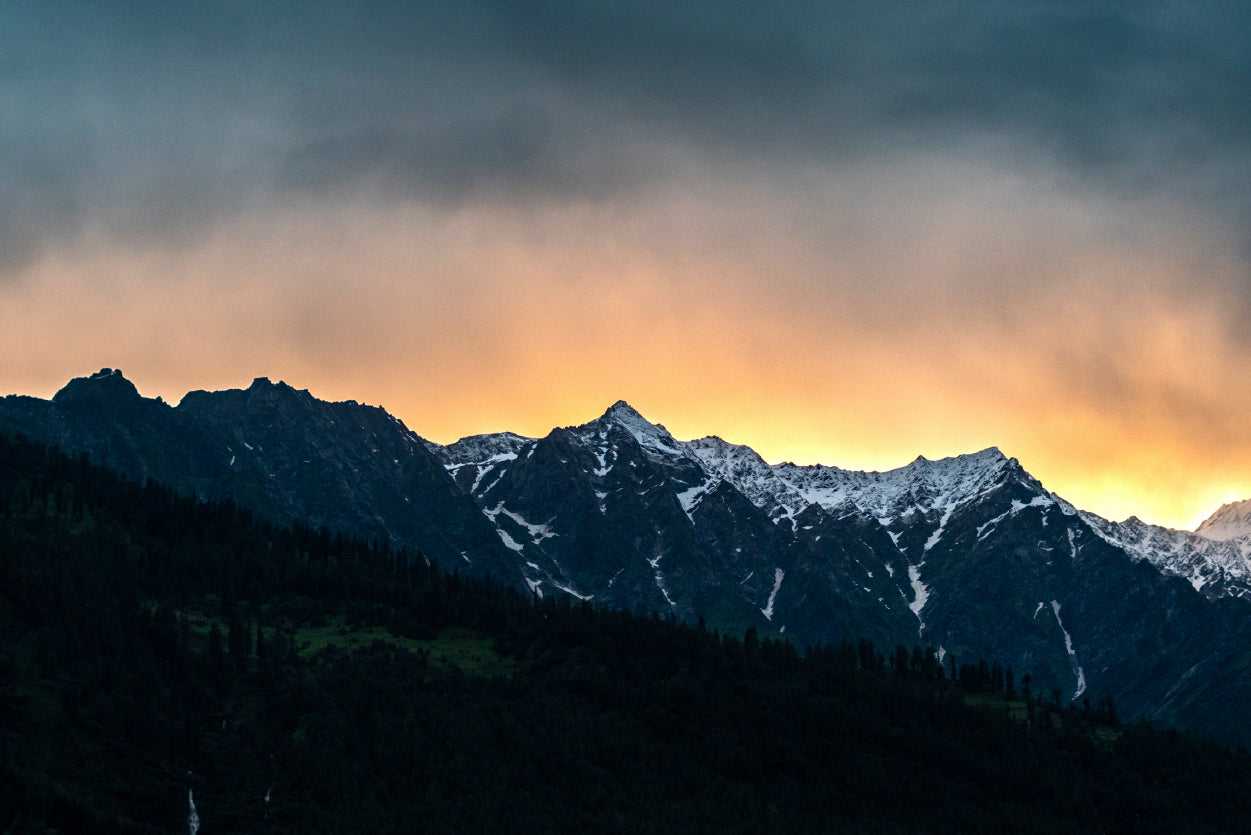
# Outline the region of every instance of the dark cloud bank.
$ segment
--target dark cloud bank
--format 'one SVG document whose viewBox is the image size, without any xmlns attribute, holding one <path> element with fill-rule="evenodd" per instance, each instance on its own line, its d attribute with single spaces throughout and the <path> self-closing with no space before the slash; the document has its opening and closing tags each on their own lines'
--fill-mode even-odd
<svg viewBox="0 0 1251 835">
<path fill-rule="evenodd" d="M 893 148 L 934 148 L 990 136 L 1013 154 L 1045 156 L 1076 176 L 1132 193 L 1166 192 L 1245 229 L 1248 225 L 1251 119 L 1250 7 L 1240 3 L 847 3 L 597 3 L 556 1 L 522 3 L 170 3 L 151 8 L 130 4 L 15 3 L 0 12 L 0 73 L 3 167 L 0 177 L 0 251 L 8 270 L 27 262 L 49 242 L 97 223 L 120 235 L 178 235 L 256 199 L 363 189 L 387 198 L 460 201 L 481 193 L 608 196 L 661 175 L 645 152 L 649 141 L 680 141 L 711 155 L 728 152 L 839 163 Z"/>
</svg>

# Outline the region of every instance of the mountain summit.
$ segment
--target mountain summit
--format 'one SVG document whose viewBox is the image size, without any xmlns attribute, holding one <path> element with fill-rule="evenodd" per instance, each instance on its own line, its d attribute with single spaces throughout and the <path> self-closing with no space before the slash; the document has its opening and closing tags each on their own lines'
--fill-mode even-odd
<svg viewBox="0 0 1251 835">
<path fill-rule="evenodd" d="M 1209 539 L 1224 541 L 1251 536 L 1251 499 L 1223 505 L 1195 529 L 1196 533 Z"/>
<path fill-rule="evenodd" d="M 681 454 L 678 443 L 663 425 L 651 423 L 636 410 L 622 399 L 615 403 L 597 420 L 587 425 L 601 427 L 610 424 L 615 424 L 631 434 L 640 445 L 656 454 L 665 455 Z"/>
<path fill-rule="evenodd" d="M 139 401 L 140 394 L 132 382 L 125 378 L 121 371 L 106 367 L 88 377 L 73 379 L 53 396 L 53 402 L 61 404 L 107 400 L 122 401 Z"/>
</svg>

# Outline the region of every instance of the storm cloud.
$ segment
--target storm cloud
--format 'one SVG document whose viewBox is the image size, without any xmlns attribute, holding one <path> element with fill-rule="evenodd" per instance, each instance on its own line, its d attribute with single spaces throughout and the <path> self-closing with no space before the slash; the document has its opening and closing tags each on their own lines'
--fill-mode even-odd
<svg viewBox="0 0 1251 835">
<path fill-rule="evenodd" d="M 990 142 L 1006 153 L 1046 157 L 1068 174 L 1136 194 L 1165 190 L 1233 222 L 1246 221 L 1251 100 L 1250 9 L 1239 3 L 1213 4 L 1199 16 L 1183 3 L 749 3 L 595 3 L 591 2 L 312 4 L 170 3 L 153 10 L 126 4 L 6 3 L 0 83 L 4 92 L 3 238 L 10 261 L 37 251 L 41 240 L 100 222 L 122 234 L 199 224 L 289 190 L 367 188 L 405 199 L 460 198 L 483 190 L 600 195 L 669 173 L 647 146 L 674 141 L 713 156 L 726 151 L 845 164 L 896 149 Z"/>
</svg>

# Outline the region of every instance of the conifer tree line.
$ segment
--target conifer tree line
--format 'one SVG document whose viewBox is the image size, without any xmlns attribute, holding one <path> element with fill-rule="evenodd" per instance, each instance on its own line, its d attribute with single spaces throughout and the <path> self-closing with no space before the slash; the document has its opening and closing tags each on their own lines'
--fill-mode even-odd
<svg viewBox="0 0 1251 835">
<path fill-rule="evenodd" d="M 748 630 L 740 636 L 566 598 L 538 598 L 481 578 L 466 578 L 390 545 L 258 518 L 232 502 L 207 504 L 157 485 L 131 483 L 90 462 L 20 438 L 0 438 L 0 832 L 144 833 L 185 830 L 193 797 L 202 832 L 1112 832 L 1241 831 L 1251 807 L 1248 754 L 1142 724 L 1120 724 L 1110 699 L 1066 705 L 1057 693 L 1032 693 L 1030 675 L 987 660 L 957 659 L 924 646 L 879 648 L 863 638 L 807 649 Z"/>
</svg>

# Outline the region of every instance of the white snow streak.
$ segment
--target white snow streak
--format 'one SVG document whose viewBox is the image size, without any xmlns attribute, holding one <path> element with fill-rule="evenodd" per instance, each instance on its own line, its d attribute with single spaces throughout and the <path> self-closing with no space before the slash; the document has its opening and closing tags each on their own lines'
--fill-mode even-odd
<svg viewBox="0 0 1251 835">
<path fill-rule="evenodd" d="M 995 525 L 1009 515 L 1013 511 L 1007 511 L 977 527 L 977 540 L 979 541 L 989 534 L 985 530 Z"/>
<path fill-rule="evenodd" d="M 491 484 L 482 491 L 482 495 L 484 496 L 492 490 L 499 482 L 503 477 L 507 470 L 502 468 L 498 475 L 491 483 Z"/>
<path fill-rule="evenodd" d="M 496 513 L 501 513 L 509 518 L 528 531 L 532 539 L 536 544 L 547 538 L 558 536 L 559 535 L 551 531 L 549 527 L 550 522 L 542 525 L 536 525 L 528 522 L 521 515 L 503 508 L 502 502 L 496 509 Z"/>
<path fill-rule="evenodd" d="M 579 593 L 568 587 L 552 581 L 552 584 L 558 589 L 565 592 L 578 599 L 583 601 L 592 599 L 594 595 L 584 595 Z"/>
<path fill-rule="evenodd" d="M 503 515 L 510 519 L 528 532 L 533 542 L 537 544 L 547 538 L 559 536 L 548 528 L 550 524 L 536 525 L 530 523 L 521 515 L 504 508 L 502 501 L 492 509 L 483 508 L 483 512 L 497 528 L 498 533 L 506 546 L 520 553 L 524 546 L 520 545 L 509 535 L 498 526 L 498 516 Z"/>
<path fill-rule="evenodd" d="M 1046 495 L 1037 495 L 1031 499 L 1027 504 L 1018 500 L 1013 500 L 1011 512 L 1015 514 L 1028 507 L 1049 507 L 1057 503 L 1053 499 Z"/>
<path fill-rule="evenodd" d="M 784 571 L 780 568 L 775 568 L 775 582 L 772 590 L 769 596 L 766 607 L 761 610 L 766 619 L 771 621 L 773 615 L 774 605 L 776 597 L 784 578 Z"/>
<path fill-rule="evenodd" d="M 671 607 L 676 605 L 665 587 L 661 573 L 658 569 L 655 572 L 655 581 L 662 594 Z"/>
<path fill-rule="evenodd" d="M 192 790 L 189 789 L 188 793 L 189 807 L 188 823 L 189 829 L 189 835 L 197 835 L 200 827 L 200 819 L 194 801 Z"/>
<path fill-rule="evenodd" d="M 1064 636 L 1066 648 L 1077 680 L 1076 689 L 1071 700 L 1077 700 L 1086 691 L 1086 684 L 1083 670 L 1080 666 L 1069 634 L 1060 619 L 1060 611 L 1061 607 L 1057 600 L 1052 600 L 1051 605 L 1058 625 Z"/>
<path fill-rule="evenodd" d="M 914 592 L 914 601 L 909 605 L 913 612 L 919 617 L 921 612 L 928 600 L 928 588 L 920 579 L 920 569 L 922 564 L 908 566 L 908 576 Z"/>
<path fill-rule="evenodd" d="M 517 552 L 523 551 L 524 546 L 517 542 L 506 532 L 501 529 L 497 529 L 497 532 L 503 543 L 506 547 Z"/>
<path fill-rule="evenodd" d="M 478 465 L 476 469 L 476 475 L 473 484 L 468 492 L 471 494 L 475 493 L 482 480 L 485 475 L 494 469 L 494 464 L 490 464 L 485 467 Z"/>
<path fill-rule="evenodd" d="M 928 552 L 933 546 L 937 544 L 941 537 L 956 505 L 952 504 L 948 504 L 944 509 L 943 515 L 936 530 L 930 536 L 923 547 L 923 552 Z"/>
<path fill-rule="evenodd" d="M 700 484 L 682 491 L 676 495 L 684 511 L 693 524 L 693 512 L 700 502 L 705 494 L 717 483 L 715 479 L 709 479 Z"/>
<path fill-rule="evenodd" d="M 928 600 L 929 593 L 928 588 L 920 579 L 920 570 L 924 562 L 916 565 L 908 565 L 908 577 L 914 593 L 914 599 L 908 606 L 918 618 L 918 637 L 922 634 L 925 624 L 921 617 L 921 613 Z"/>
<path fill-rule="evenodd" d="M 648 560 L 649 565 L 653 568 L 655 584 L 660 590 L 668 603 L 672 607 L 676 606 L 664 584 L 663 577 L 658 566 L 664 554 L 659 554 L 653 558 Z"/>
</svg>

